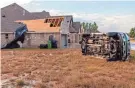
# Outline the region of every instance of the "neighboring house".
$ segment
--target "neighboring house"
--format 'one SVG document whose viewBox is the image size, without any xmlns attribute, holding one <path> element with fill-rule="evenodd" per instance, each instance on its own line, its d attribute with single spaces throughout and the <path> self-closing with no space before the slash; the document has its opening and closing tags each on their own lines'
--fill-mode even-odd
<svg viewBox="0 0 135 88">
<path fill-rule="evenodd" d="M 58 47 L 63 48 L 70 47 L 70 43 L 75 43 L 79 42 L 78 37 L 76 37 L 80 32 L 80 22 L 73 22 L 73 18 L 72 15 L 60 16 L 50 16 L 49 12 L 44 11 L 40 12 L 30 12 L 26 10 L 20 6 L 15 3 L 12 4 L 1 9 L 2 19 L 1 30 L 2 28 L 1 34 L 2 32 L 2 41 L 4 43 L 3 41 L 7 41 L 7 38 L 6 36 L 10 34 L 9 33 L 13 36 L 10 38 L 14 38 L 14 31 L 19 27 L 24 24 L 26 24 L 28 29 L 28 33 L 26 34 L 26 38 L 24 44 L 21 46 L 24 47 L 37 47 L 41 44 L 43 44 L 47 43 L 48 39 L 50 35 L 53 35 L 58 42 Z M 6 37 L 4 40 L 4 36 Z M 8 39 L 8 40 L 12 40 L 10 39 Z M 71 41 L 73 42 L 70 42 Z"/>
<path fill-rule="evenodd" d="M 5 7 L 1 8 L 1 14 L 2 18 L 7 19 L 9 21 L 24 20 L 40 19 L 42 19 L 46 17 L 49 17 L 50 16 L 49 12 L 44 11 L 40 12 L 30 12 L 26 10 L 17 4 L 15 3 L 12 4 Z"/>
<path fill-rule="evenodd" d="M 65 48 L 70 47 L 71 44 L 69 43 L 75 43 L 79 42 L 79 39 L 76 37 L 80 30 L 80 22 L 73 22 L 73 18 L 70 14 L 68 17 L 68 15 L 66 16 L 51 16 L 44 19 L 27 20 L 19 20 L 15 22 L 20 22 L 26 24 L 29 31 L 28 33 L 30 33 L 34 35 L 35 34 L 37 38 L 33 38 L 32 41 L 37 41 L 39 42 L 32 43 L 28 45 L 33 46 L 38 46 L 43 43 L 47 43 L 47 40 L 49 36 L 45 37 L 43 37 L 46 33 L 47 34 L 54 35 L 54 36 L 58 42 L 58 47 Z M 68 42 L 69 39 L 72 42 Z M 38 33 L 39 34 L 39 33 L 41 34 L 39 35 L 36 34 Z M 27 39 L 30 40 L 26 42 L 28 42 L 32 40 Z M 40 36 L 41 35 L 43 35 L 42 37 Z M 44 32 L 45 34 L 43 34 Z M 45 42 L 42 42 L 43 41 Z"/>
<path fill-rule="evenodd" d="M 46 17 L 49 17 L 50 16 L 49 12 L 44 12 L 46 11 L 40 12 L 33 12 L 31 13 L 20 6 L 18 4 L 14 3 L 5 7 L 1 8 L 1 28 L 2 32 L 11 32 L 11 30 L 14 31 L 17 29 L 20 24 L 14 22 L 17 20 L 27 20 L 38 19 L 42 19 Z"/>
<path fill-rule="evenodd" d="M 50 17 L 50 13 L 45 11 L 41 11 L 43 12 L 32 12 L 30 13 L 36 17 L 36 19 L 42 19 L 46 17 Z"/>
</svg>

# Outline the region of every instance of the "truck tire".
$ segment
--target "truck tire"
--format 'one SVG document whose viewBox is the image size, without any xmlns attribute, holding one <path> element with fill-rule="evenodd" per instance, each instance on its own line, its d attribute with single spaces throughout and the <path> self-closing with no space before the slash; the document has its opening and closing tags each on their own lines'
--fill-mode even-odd
<svg viewBox="0 0 135 88">
<path fill-rule="evenodd" d="M 87 55 L 87 49 L 86 42 L 84 41 L 82 41 L 81 45 L 82 53 L 83 55 Z"/>
</svg>

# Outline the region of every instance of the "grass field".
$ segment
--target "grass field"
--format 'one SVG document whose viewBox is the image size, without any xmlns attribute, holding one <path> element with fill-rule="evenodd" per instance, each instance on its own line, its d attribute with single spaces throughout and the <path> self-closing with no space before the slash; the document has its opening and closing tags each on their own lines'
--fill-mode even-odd
<svg viewBox="0 0 135 88">
<path fill-rule="evenodd" d="M 130 58 L 132 59 L 128 60 L 133 62 L 134 61 L 135 63 L 135 51 L 132 50 L 131 53 Z"/>
<path fill-rule="evenodd" d="M 81 54 L 81 50 L 77 49 L 54 49 L 50 50 L 38 49 L 14 49 L 12 50 L 2 50 L 1 62 L 2 66 L 1 68 L 2 78 L 3 87 L 7 88 L 7 86 L 13 86 L 13 88 L 15 88 L 21 86 L 27 86 L 30 88 L 135 88 L 135 51 L 131 51 L 131 58 L 130 60 L 125 62 L 119 61 L 107 62 L 105 59 L 97 58 L 89 56 L 84 56 Z"/>
<path fill-rule="evenodd" d="M 135 39 L 130 39 L 131 42 L 135 42 Z"/>
</svg>

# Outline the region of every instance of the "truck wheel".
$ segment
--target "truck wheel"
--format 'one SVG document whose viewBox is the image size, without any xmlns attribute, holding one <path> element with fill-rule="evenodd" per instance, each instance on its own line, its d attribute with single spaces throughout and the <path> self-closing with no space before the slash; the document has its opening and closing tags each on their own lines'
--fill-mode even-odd
<svg viewBox="0 0 135 88">
<path fill-rule="evenodd" d="M 128 57 L 126 56 L 122 58 L 122 61 L 124 61 L 128 60 Z"/>
<path fill-rule="evenodd" d="M 88 54 L 87 53 L 87 49 L 85 41 L 82 41 L 81 46 L 83 56 L 84 55 Z"/>
</svg>

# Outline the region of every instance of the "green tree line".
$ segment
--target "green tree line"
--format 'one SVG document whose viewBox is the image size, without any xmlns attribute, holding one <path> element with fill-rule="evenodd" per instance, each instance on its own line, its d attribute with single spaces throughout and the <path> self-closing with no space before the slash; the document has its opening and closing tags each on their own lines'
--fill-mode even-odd
<svg viewBox="0 0 135 88">
<path fill-rule="evenodd" d="M 133 28 L 131 28 L 129 34 L 130 37 L 133 38 L 135 37 L 135 27 Z"/>
<path fill-rule="evenodd" d="M 83 28 L 85 33 L 95 32 L 99 32 L 98 29 L 98 24 L 97 26 L 96 22 L 92 23 L 84 22 L 81 24 Z"/>
</svg>

